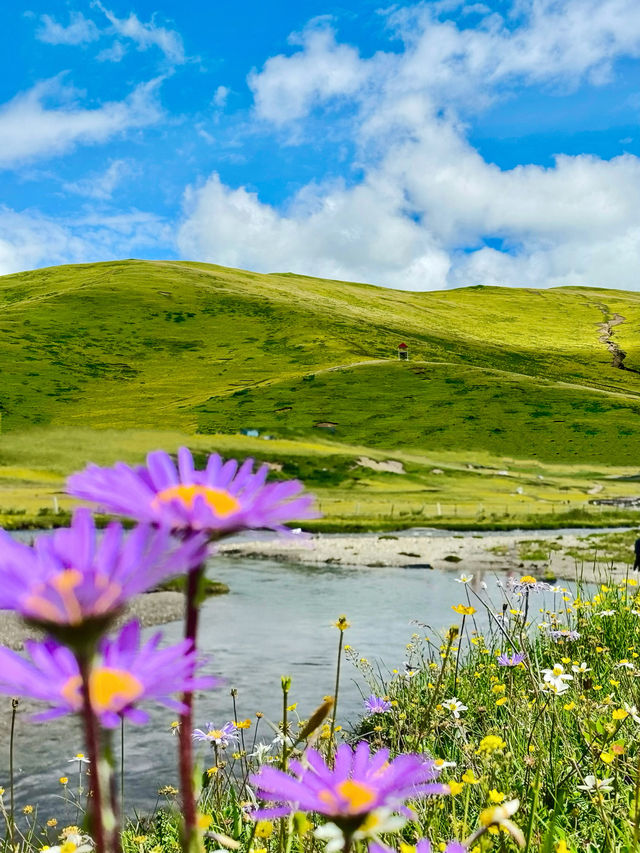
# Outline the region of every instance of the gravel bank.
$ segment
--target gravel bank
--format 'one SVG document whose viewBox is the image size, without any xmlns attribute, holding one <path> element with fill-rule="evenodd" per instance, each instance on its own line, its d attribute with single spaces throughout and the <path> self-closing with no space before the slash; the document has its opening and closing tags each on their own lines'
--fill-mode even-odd
<svg viewBox="0 0 640 853">
<path fill-rule="evenodd" d="M 137 596 L 130 604 L 119 620 L 120 625 L 134 617 L 140 620 L 143 627 L 147 627 L 163 624 L 181 619 L 184 612 L 184 598 L 181 593 L 170 591 L 160 591 Z M 10 611 L 0 611 L 0 644 L 15 649 L 22 649 L 25 639 L 37 636 L 37 632 L 32 628 L 25 626 L 16 614 Z"/>
<path fill-rule="evenodd" d="M 578 564 L 575 557 L 563 553 L 567 549 L 575 549 L 584 544 L 578 534 L 560 533 L 552 530 L 507 533 L 459 534 L 443 535 L 427 531 L 414 535 L 371 534 L 337 535 L 318 534 L 305 541 L 294 538 L 262 541 L 258 540 L 224 545 L 219 549 L 224 555 L 248 558 L 268 558 L 306 564 L 332 564 L 375 567 L 392 566 L 420 569 L 437 569 L 469 574 L 485 571 L 509 571 L 532 574 L 540 578 L 547 571 L 560 579 L 575 579 L 577 568 L 585 581 L 596 581 L 604 574 L 611 575 L 610 564 L 594 564 L 590 561 Z M 522 544 L 533 541 L 543 543 L 548 542 L 559 548 L 551 553 L 549 559 L 535 560 L 522 559 L 522 552 L 532 548 Z M 621 564 L 613 567 L 613 576 L 625 577 L 629 566 Z M 628 559 L 634 560 L 631 551 Z"/>
</svg>

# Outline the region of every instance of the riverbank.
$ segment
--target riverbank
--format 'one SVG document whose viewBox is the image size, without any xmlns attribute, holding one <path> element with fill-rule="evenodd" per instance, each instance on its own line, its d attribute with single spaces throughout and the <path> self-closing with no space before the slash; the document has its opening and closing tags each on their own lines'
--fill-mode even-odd
<svg viewBox="0 0 640 853">
<path fill-rule="evenodd" d="M 143 627 L 157 626 L 182 619 L 184 612 L 184 597 L 182 593 L 170 591 L 159 591 L 139 595 L 131 601 L 119 619 L 117 624 L 123 624 L 131 619 L 135 618 L 139 620 Z M 37 630 L 26 625 L 14 611 L 0 611 L 0 645 L 19 650 L 24 646 L 24 640 L 38 636 Z"/>
<path fill-rule="evenodd" d="M 393 566 L 419 570 L 445 570 L 468 574 L 498 571 L 509 571 L 533 574 L 540 578 L 574 579 L 577 571 L 585 581 L 597 581 L 605 571 L 614 578 L 622 578 L 627 574 L 633 561 L 633 542 L 637 534 L 634 530 L 592 533 L 580 530 L 569 532 L 538 530 L 525 533 L 516 531 L 505 533 L 462 533 L 424 530 L 389 534 L 328 535 L 316 534 L 305 540 L 296 537 L 273 540 L 257 540 L 229 543 L 220 547 L 220 552 L 228 556 L 249 559 L 266 558 L 308 565 L 339 565 L 377 568 Z"/>
</svg>

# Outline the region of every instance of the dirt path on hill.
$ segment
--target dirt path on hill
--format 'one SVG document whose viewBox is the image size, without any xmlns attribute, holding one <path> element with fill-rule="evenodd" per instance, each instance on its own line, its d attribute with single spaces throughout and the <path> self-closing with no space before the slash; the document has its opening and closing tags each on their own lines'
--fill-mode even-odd
<svg viewBox="0 0 640 853">
<path fill-rule="evenodd" d="M 626 321 L 626 318 L 615 312 L 609 320 L 609 310 L 607 306 L 599 303 L 596 306 L 602 311 L 605 321 L 600 323 L 595 323 L 600 331 L 599 342 L 606 346 L 612 357 L 611 366 L 620 369 L 626 369 L 624 362 L 627 355 L 613 339 L 614 331 L 614 327 L 620 325 Z"/>
</svg>

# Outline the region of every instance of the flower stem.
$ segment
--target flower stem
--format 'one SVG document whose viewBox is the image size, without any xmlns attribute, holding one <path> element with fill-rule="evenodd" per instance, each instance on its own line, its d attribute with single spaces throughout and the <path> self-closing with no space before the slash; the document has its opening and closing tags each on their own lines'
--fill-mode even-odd
<svg viewBox="0 0 640 853">
<path fill-rule="evenodd" d="M 328 747 L 330 760 L 332 759 L 334 743 L 334 739 L 337 716 L 340 678 L 342 650 L 343 646 L 344 631 L 339 628 L 339 640 L 336 670 L 336 676 L 334 692 L 333 712 Z"/>
<path fill-rule="evenodd" d="M 179 755 L 179 770 L 184 820 L 183 839 L 183 850 L 188 853 L 197 849 L 196 807 L 193 774 L 193 747 L 192 742 L 193 720 L 193 693 L 189 691 L 183 694 L 182 699 L 185 709 L 180 718 Z M 194 649 L 196 646 L 199 610 L 199 592 L 206 565 L 202 564 L 189 573 L 187 579 L 185 623 L 185 638 L 192 641 Z"/>
<path fill-rule="evenodd" d="M 9 768 L 10 782 L 10 816 L 8 828 L 9 832 L 10 847 L 13 851 L 14 844 L 15 812 L 14 768 L 14 743 L 15 723 L 17 710 L 19 703 L 19 699 L 12 698 L 12 710 L 10 736 Z"/>
<path fill-rule="evenodd" d="M 88 798 L 88 808 L 90 819 L 90 829 L 95 843 L 96 853 L 108 853 L 105 835 L 102 807 L 103 802 L 99 766 L 100 757 L 97 721 L 91 704 L 90 691 L 90 657 L 77 654 L 77 660 L 82 680 L 82 716 L 87 750 L 91 771 L 91 785 L 93 796 Z"/>
</svg>

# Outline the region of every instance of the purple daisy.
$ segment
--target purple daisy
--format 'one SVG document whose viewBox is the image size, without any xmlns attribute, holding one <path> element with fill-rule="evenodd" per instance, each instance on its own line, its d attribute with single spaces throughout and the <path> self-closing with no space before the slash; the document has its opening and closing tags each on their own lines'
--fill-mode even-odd
<svg viewBox="0 0 640 853">
<path fill-rule="evenodd" d="M 509 667 L 516 667 L 524 661 L 525 657 L 525 653 L 514 653 L 511 657 L 507 653 L 503 653 L 497 658 L 497 662 L 500 666 Z"/>
<path fill-rule="evenodd" d="M 111 524 L 100 534 L 88 509 L 77 509 L 70 527 L 38 537 L 32 547 L 18 542 L 0 529 L 0 609 L 14 609 L 26 619 L 44 626 L 53 633 L 62 628 L 77 627 L 91 621 L 104 625 L 134 596 L 147 590 L 168 577 L 182 573 L 201 563 L 206 555 L 206 543 L 203 537 L 190 537 L 188 541 L 178 543 L 169 532 L 146 525 L 140 525 L 126 535 L 118 523 Z"/>
<path fill-rule="evenodd" d="M 387 748 L 370 755 L 368 742 L 360 742 L 354 750 L 347 744 L 342 744 L 336 751 L 334 768 L 328 767 L 320 753 L 310 747 L 305 753 L 305 766 L 293 759 L 289 766 L 294 776 L 272 767 L 263 767 L 259 773 L 251 776 L 251 783 L 256 786 L 256 796 L 269 806 L 254 813 L 258 817 L 278 817 L 298 811 L 318 812 L 339 826 L 348 824 L 354 830 L 354 821 L 364 820 L 369 813 L 380 808 L 409 812 L 404 806 L 406 800 L 434 794 L 448 793 L 447 787 L 434 781 L 439 773 L 434 761 L 415 754 L 403 754 L 390 761 Z"/>
<path fill-rule="evenodd" d="M 159 632 L 141 646 L 141 629 L 138 622 L 132 621 L 123 627 L 115 639 L 104 639 L 98 644 L 96 658 L 92 661 L 89 679 L 92 708 L 104 727 L 114 728 L 123 716 L 137 724 L 149 722 L 149 715 L 136 706 L 143 700 L 154 700 L 179 713 L 185 706 L 172 696 L 188 691 L 212 687 L 218 683 L 214 677 L 196 676 L 197 660 L 191 642 L 185 641 L 160 649 L 161 636 Z M 82 706 L 81 677 L 77 661 L 71 650 L 49 638 L 43 642 L 27 641 L 24 645 L 28 658 L 0 646 L 0 693 L 45 701 L 54 707 L 36 716 L 34 720 L 44 720 L 81 711 Z"/>
<path fill-rule="evenodd" d="M 207 742 L 214 746 L 225 748 L 232 742 L 237 742 L 239 739 L 237 726 L 232 722 L 228 722 L 219 729 L 215 728 L 213 722 L 208 722 L 205 730 L 199 729 L 195 729 L 192 734 L 193 740 L 201 742 Z"/>
<path fill-rule="evenodd" d="M 102 468 L 94 464 L 68 478 L 67 486 L 69 494 L 96 503 L 109 512 L 177 530 L 205 530 L 214 538 L 242 529 L 265 528 L 283 531 L 285 522 L 319 517 L 311 507 L 312 495 L 300 495 L 303 485 L 295 480 L 266 484 L 268 465 L 263 465 L 254 473 L 252 459 L 247 459 L 240 466 L 234 458 L 224 462 L 218 454 L 210 455 L 205 470 L 196 470 L 191 452 L 183 447 L 178 451 L 178 467 L 164 450 L 148 453 L 146 466 L 133 468 L 122 462 L 110 468 Z"/>
<path fill-rule="evenodd" d="M 577 640 L 580 638 L 580 634 L 577 630 L 563 629 L 552 630 L 549 630 L 549 635 L 554 642 L 558 643 L 564 641 L 572 642 Z"/>
<path fill-rule="evenodd" d="M 391 710 L 392 706 L 391 702 L 380 697 L 372 695 L 363 701 L 366 709 L 370 715 L 387 712 L 387 711 Z"/>
</svg>

